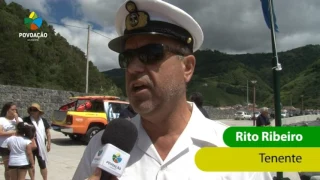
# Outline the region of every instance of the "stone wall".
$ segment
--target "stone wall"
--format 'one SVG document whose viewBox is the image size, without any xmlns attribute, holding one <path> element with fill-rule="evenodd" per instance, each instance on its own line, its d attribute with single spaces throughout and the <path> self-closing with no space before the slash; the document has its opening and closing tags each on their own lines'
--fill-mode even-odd
<svg viewBox="0 0 320 180">
<path fill-rule="evenodd" d="M 238 111 L 240 110 L 233 109 L 221 110 L 221 109 L 209 106 L 204 106 L 204 109 L 207 111 L 210 118 L 211 119 L 215 120 L 220 119 L 232 119 L 234 118 L 234 114 Z"/>
<path fill-rule="evenodd" d="M 41 107 L 45 112 L 44 117 L 50 120 L 52 115 L 53 111 L 58 109 L 60 106 L 70 102 L 69 97 L 72 97 L 71 93 L 76 96 L 80 95 L 84 95 L 84 93 L 75 92 L 69 91 L 62 91 L 46 89 L 35 88 L 15 86 L 5 85 L 0 85 L 0 105 L 1 109 L 6 102 L 14 102 L 17 104 L 20 117 L 27 116 L 27 108 L 31 103 L 35 102 L 39 103 Z M 217 108 L 207 106 L 203 108 L 205 108 L 208 112 L 211 119 L 232 119 L 234 115 L 237 110 L 221 110 Z"/>
<path fill-rule="evenodd" d="M 19 116 L 22 117 L 27 116 L 27 109 L 29 105 L 34 102 L 40 103 L 41 108 L 45 111 L 44 118 L 51 120 L 52 115 L 53 111 L 58 109 L 60 106 L 70 102 L 69 97 L 71 97 L 73 92 L 74 96 L 80 95 L 85 94 L 83 93 L 68 91 L 62 91 L 46 89 L 33 88 L 16 86 L 0 85 L 0 107 L 2 108 L 3 105 L 8 102 L 13 102 L 17 104 Z"/>
</svg>

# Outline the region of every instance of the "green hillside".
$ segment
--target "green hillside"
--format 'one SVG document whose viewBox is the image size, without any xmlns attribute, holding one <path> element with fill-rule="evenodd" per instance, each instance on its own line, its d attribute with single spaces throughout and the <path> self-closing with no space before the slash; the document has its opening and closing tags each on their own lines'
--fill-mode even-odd
<svg viewBox="0 0 320 180">
<path fill-rule="evenodd" d="M 5 2 L 0 0 L 0 76 L 0 84 L 11 85 L 16 85 L 33 87 L 72 91 L 85 92 L 85 84 L 86 58 L 84 53 L 78 48 L 69 44 L 66 39 L 59 34 L 55 32 L 54 28 L 45 21 L 43 21 L 41 28 L 34 31 L 29 30 L 24 24 L 24 18 L 29 16 L 30 11 L 15 3 L 5 4 Z M 117 95 L 121 95 L 121 90 L 114 85 L 112 81 L 99 72 L 97 68 L 90 61 L 89 72 L 89 93 L 99 93 Z M 40 38 L 39 41 L 29 41 L 25 38 L 19 37 L 19 33 L 47 33 L 47 38 Z"/>
<path fill-rule="evenodd" d="M 249 81 L 249 102 L 252 102 L 253 96 L 253 88 L 250 80 L 257 80 L 256 89 L 256 101 L 259 106 L 273 106 L 273 80 L 271 60 L 273 54 L 269 53 L 246 54 L 234 55 L 226 54 L 218 51 L 202 50 L 195 53 L 197 61 L 194 77 L 188 86 L 188 94 L 195 91 L 199 91 L 203 93 L 208 105 L 220 106 L 240 104 L 246 104 L 247 98 L 247 81 Z M 320 95 L 317 91 L 319 88 L 319 82 L 320 70 L 318 69 L 320 56 L 320 45 L 309 45 L 302 47 L 287 51 L 278 53 L 280 63 L 282 64 L 283 69 L 280 74 L 281 80 L 281 98 L 283 106 L 291 105 L 291 96 L 293 105 L 300 108 L 301 100 L 300 95 L 304 94 L 304 102 L 306 108 L 320 108 L 319 101 Z M 112 78 L 116 85 L 124 91 L 124 71 L 119 68 L 104 72 L 106 76 Z"/>
<path fill-rule="evenodd" d="M 85 81 L 86 59 L 85 54 L 78 48 L 69 44 L 64 37 L 55 32 L 54 28 L 44 20 L 41 28 L 35 31 L 29 30 L 24 24 L 24 18 L 29 16 L 30 11 L 22 8 L 21 6 L 15 3 L 5 4 L 3 0 L 0 1 L 0 84 L 25 86 L 34 87 L 85 92 Z M 256 101 L 259 106 L 272 106 L 273 92 L 272 85 L 272 68 L 271 63 L 272 53 L 266 53 L 231 55 L 217 51 L 207 50 L 201 50 L 194 53 L 197 59 L 197 63 L 194 76 L 188 86 L 188 96 L 191 92 L 199 91 L 204 94 L 206 104 L 209 105 L 219 106 L 241 104 L 246 104 L 247 98 L 247 83 L 249 80 L 249 102 L 252 102 L 252 87 L 251 80 L 257 80 L 256 89 Z M 318 92 L 319 87 L 320 45 L 309 45 L 284 52 L 279 52 L 279 60 L 283 68 L 281 72 L 281 98 L 283 106 L 292 105 L 300 108 L 301 102 L 301 95 L 304 95 L 304 100 L 305 108 L 320 108 L 319 101 L 320 96 Z M 125 94 L 124 71 L 120 69 L 116 69 L 100 73 L 97 68 L 90 61 L 89 72 L 89 89 L 90 93 L 120 95 Z M 19 33 L 29 33 L 32 32 L 40 32 L 48 34 L 47 38 L 40 38 L 39 41 L 29 41 L 25 38 L 19 37 Z"/>
<path fill-rule="evenodd" d="M 301 95 L 303 95 L 304 102 L 304 106 L 309 107 L 320 107 L 320 91 L 319 93 L 320 85 L 320 57 L 318 60 L 313 63 L 305 70 L 300 73 L 297 78 L 283 86 L 282 89 L 282 96 L 283 102 L 286 102 L 287 104 L 291 102 L 291 95 L 294 103 L 301 100 Z"/>
</svg>

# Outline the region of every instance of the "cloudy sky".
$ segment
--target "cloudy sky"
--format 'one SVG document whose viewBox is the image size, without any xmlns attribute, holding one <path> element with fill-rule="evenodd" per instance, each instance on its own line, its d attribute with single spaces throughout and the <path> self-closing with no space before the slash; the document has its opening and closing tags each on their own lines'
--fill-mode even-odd
<svg viewBox="0 0 320 180">
<path fill-rule="evenodd" d="M 205 41 L 201 49 L 213 49 L 228 53 L 244 53 L 271 52 L 270 32 L 265 23 L 262 12 L 260 0 L 185 0 L 165 0 L 181 8 L 190 14 L 198 21 L 204 32 Z M 116 10 L 125 0 L 4 0 L 8 3 L 13 1 L 20 4 L 24 7 L 33 11 L 50 23 L 56 31 L 66 38 L 70 44 L 74 45 L 86 52 L 87 36 L 87 28 L 90 23 L 94 32 L 90 32 L 90 45 L 89 56 L 91 61 L 102 71 L 118 68 L 117 55 L 108 49 L 108 45 L 109 40 L 117 35 L 113 27 Z M 277 33 L 277 46 L 279 51 L 284 51 L 309 44 L 320 44 L 320 0 L 274 0 L 275 11 L 279 28 L 279 33 Z"/>
</svg>

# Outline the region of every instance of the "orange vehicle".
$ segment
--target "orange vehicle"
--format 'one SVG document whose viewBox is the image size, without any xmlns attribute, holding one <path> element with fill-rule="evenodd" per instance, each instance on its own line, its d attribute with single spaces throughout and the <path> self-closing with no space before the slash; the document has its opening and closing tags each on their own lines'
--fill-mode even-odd
<svg viewBox="0 0 320 180">
<path fill-rule="evenodd" d="M 129 104 L 128 102 L 120 100 L 120 98 L 115 96 L 80 96 L 76 97 L 70 97 L 71 102 L 60 107 L 59 110 L 55 110 L 53 114 L 52 124 L 51 125 L 53 130 L 60 132 L 64 134 L 74 140 L 81 140 L 86 143 L 88 143 L 92 137 L 107 125 L 112 120 L 119 117 L 120 111 L 126 108 Z"/>
</svg>

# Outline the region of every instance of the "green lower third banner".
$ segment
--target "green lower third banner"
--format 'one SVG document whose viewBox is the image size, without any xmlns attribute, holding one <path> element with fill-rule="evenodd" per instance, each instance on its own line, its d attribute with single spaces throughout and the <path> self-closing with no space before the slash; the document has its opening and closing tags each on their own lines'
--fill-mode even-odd
<svg viewBox="0 0 320 180">
<path fill-rule="evenodd" d="M 307 127 L 230 127 L 226 129 L 223 135 L 223 139 L 226 145 L 230 147 L 320 147 L 320 127 L 314 127 L 311 126 Z"/>
</svg>

